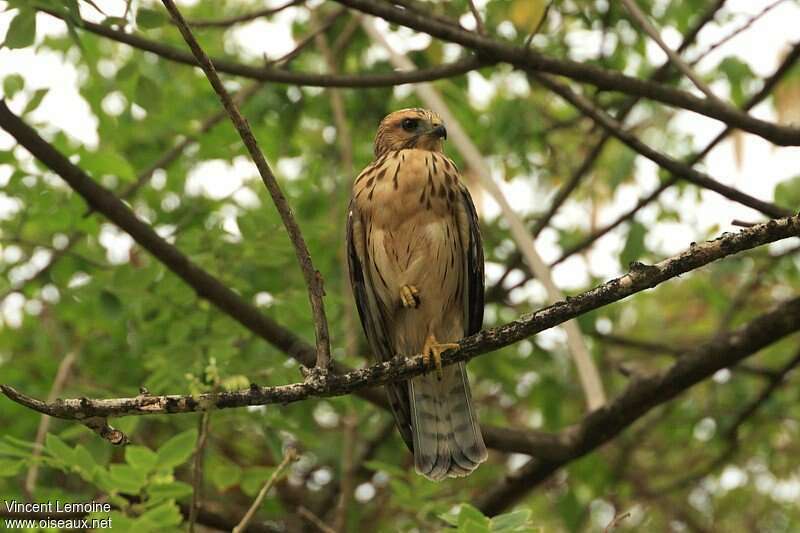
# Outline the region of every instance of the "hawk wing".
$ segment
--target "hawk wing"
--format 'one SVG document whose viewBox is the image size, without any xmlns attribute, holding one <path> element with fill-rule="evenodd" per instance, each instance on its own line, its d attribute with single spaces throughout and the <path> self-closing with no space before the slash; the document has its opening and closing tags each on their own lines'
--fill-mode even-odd
<svg viewBox="0 0 800 533">
<path fill-rule="evenodd" d="M 481 330 L 482 326 L 484 310 L 484 256 L 481 236 L 477 214 L 471 197 L 466 187 L 462 183 L 461 188 L 461 201 L 456 209 L 460 231 L 466 244 L 465 263 L 465 292 L 467 296 L 465 308 L 465 322 L 466 327 L 465 336 L 472 335 Z"/>
<path fill-rule="evenodd" d="M 346 241 L 348 265 L 351 284 L 361 322 L 374 357 L 380 361 L 388 361 L 395 356 L 387 326 L 386 311 L 376 296 L 369 273 L 369 269 L 364 267 L 370 261 L 366 245 L 365 224 L 356 207 L 355 201 L 351 201 L 348 211 Z M 404 382 L 385 384 L 391 408 L 402 437 L 411 449 L 413 440 L 411 425 L 411 414 L 407 388 Z"/>
</svg>

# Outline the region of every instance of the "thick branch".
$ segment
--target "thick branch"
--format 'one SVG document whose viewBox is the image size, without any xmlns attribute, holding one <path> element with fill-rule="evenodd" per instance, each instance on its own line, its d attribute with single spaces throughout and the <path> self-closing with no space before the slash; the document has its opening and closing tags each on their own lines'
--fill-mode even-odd
<svg viewBox="0 0 800 533">
<path fill-rule="evenodd" d="M 682 253 L 651 266 L 633 264 L 629 273 L 586 292 L 542 309 L 502 326 L 483 331 L 461 340 L 459 349 L 446 352 L 441 356 L 444 366 L 464 361 L 514 343 L 600 307 L 616 301 L 698 268 L 723 257 L 785 238 L 800 235 L 800 215 L 765 223 L 694 246 Z M 6 385 L 0 387 L 9 398 L 38 412 L 65 419 L 102 418 L 135 415 L 172 414 L 258 405 L 279 404 L 283 405 L 312 398 L 343 395 L 390 382 L 406 380 L 428 371 L 421 355 L 410 359 L 400 358 L 343 374 L 319 375 L 300 383 L 271 387 L 253 387 L 244 390 L 196 395 L 177 395 L 161 396 L 141 395 L 129 398 L 107 399 L 69 399 L 48 403 L 28 396 Z M 733 342 L 740 334 L 734 333 L 714 343 Z M 800 301 L 787 310 L 800 315 Z M 597 413 L 607 413 L 611 407 L 605 407 L 592 412 L 590 419 Z M 690 357 L 680 360 L 673 368 L 685 366 Z M 800 320 L 794 320 L 791 327 L 800 329 Z"/>
<path fill-rule="evenodd" d="M 447 41 L 457 43 L 494 62 L 506 62 L 522 70 L 560 75 L 607 90 L 616 91 L 648 98 L 668 105 L 693 111 L 721 121 L 729 125 L 760 136 L 778 145 L 800 145 L 800 128 L 783 126 L 755 118 L 732 107 L 707 99 L 699 98 L 685 91 L 675 89 L 665 85 L 631 77 L 592 65 L 564 59 L 554 59 L 536 51 L 470 32 L 451 24 L 447 24 L 412 11 L 399 9 L 386 3 L 363 0 L 336 0 L 341 4 Z"/>
<path fill-rule="evenodd" d="M 210 60 L 200 46 L 172 0 L 163 0 L 163 2 L 217 94 L 247 149 L 271 197 L 294 248 L 306 284 L 314 322 L 316 342 L 316 367 L 327 369 L 330 363 L 330 341 L 323 300 L 324 292 L 321 274 L 315 269 L 307 246 L 289 205 L 246 120 L 223 84 Z"/>
<path fill-rule="evenodd" d="M 569 457 L 559 461 L 552 461 L 533 459 L 479 499 L 477 505 L 485 514 L 494 515 L 513 505 L 527 493 L 566 463 L 588 453 L 609 441 L 651 409 L 674 398 L 687 389 L 711 376 L 720 369 L 732 366 L 763 348 L 800 329 L 800 297 L 782 304 L 725 337 L 716 337 L 685 355 L 666 371 L 653 376 L 635 380 L 612 402 L 603 408 L 587 415 L 580 424 L 563 432 L 570 437 Z"/>
</svg>

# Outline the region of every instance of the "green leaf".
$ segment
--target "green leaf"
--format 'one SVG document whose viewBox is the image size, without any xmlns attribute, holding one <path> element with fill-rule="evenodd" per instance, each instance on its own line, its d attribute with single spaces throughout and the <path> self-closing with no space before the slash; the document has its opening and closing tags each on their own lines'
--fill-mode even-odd
<svg viewBox="0 0 800 533">
<path fill-rule="evenodd" d="M 222 460 L 212 465 L 210 471 L 210 477 L 212 482 L 219 491 L 223 491 L 230 487 L 238 484 L 242 477 L 242 469 L 234 463 Z"/>
<path fill-rule="evenodd" d="M 155 528 L 164 528 L 170 526 L 175 526 L 181 523 L 182 517 L 180 511 L 175 502 L 170 500 L 162 504 L 147 511 L 140 516 L 138 522 L 143 522 L 151 525 Z"/>
<path fill-rule="evenodd" d="M 187 483 L 179 481 L 175 481 L 168 483 L 150 485 L 147 490 L 150 499 L 156 501 L 172 499 L 177 500 L 191 495 L 193 491 L 193 487 Z"/>
<path fill-rule="evenodd" d="M 2 46 L 12 49 L 17 49 L 30 46 L 34 43 L 36 34 L 36 11 L 32 9 L 21 9 L 11 21 Z"/>
<path fill-rule="evenodd" d="M 249 496 L 255 495 L 260 489 L 266 480 L 271 476 L 275 469 L 268 467 L 252 467 L 244 470 L 242 477 L 241 484 L 242 491 Z"/>
<path fill-rule="evenodd" d="M 81 162 L 83 167 L 89 171 L 93 175 L 97 177 L 105 175 L 116 175 L 121 181 L 128 182 L 135 180 L 135 172 L 127 159 L 110 147 L 101 147 L 97 152 L 89 152 L 82 154 Z"/>
<path fill-rule="evenodd" d="M 161 91 L 156 82 L 147 76 L 140 75 L 137 81 L 135 92 L 135 102 L 146 109 L 153 109 L 158 107 L 161 99 Z"/>
<path fill-rule="evenodd" d="M 83 478 L 91 481 L 94 477 L 94 472 L 98 467 L 98 466 L 94 458 L 88 450 L 82 445 L 77 445 L 75 449 L 75 460 L 74 464 L 81 473 Z"/>
<path fill-rule="evenodd" d="M 8 459 L 4 459 L 0 458 L 0 478 L 5 477 L 12 477 L 16 475 L 21 469 L 24 463 L 23 461 L 19 460 Z"/>
<path fill-rule="evenodd" d="M 490 519 L 482 514 L 480 510 L 469 504 L 463 503 L 460 508 L 458 518 L 459 532 L 469 521 L 484 528 L 485 531 L 489 531 Z"/>
<path fill-rule="evenodd" d="M 791 179 L 781 182 L 775 187 L 774 194 L 774 201 L 778 204 L 791 210 L 796 211 L 800 210 L 800 175 Z"/>
<path fill-rule="evenodd" d="M 488 522 L 486 523 L 479 522 L 470 518 L 459 524 L 457 532 L 462 533 L 489 533 L 490 531 Z"/>
<path fill-rule="evenodd" d="M 35 91 L 33 95 L 27 103 L 25 107 L 22 112 L 23 116 L 35 110 L 41 103 L 44 98 L 47 94 L 50 88 L 42 88 Z"/>
<path fill-rule="evenodd" d="M 75 461 L 75 455 L 74 450 L 65 443 L 56 435 L 48 433 L 45 442 L 45 448 L 51 456 L 67 464 L 73 464 Z"/>
<path fill-rule="evenodd" d="M 158 449 L 158 467 L 163 469 L 170 468 L 170 469 L 183 463 L 191 456 L 194 451 L 195 445 L 197 438 L 197 431 L 193 429 L 179 434 L 171 438 Z"/>
<path fill-rule="evenodd" d="M 103 289 L 100 293 L 100 303 L 106 316 L 113 318 L 120 316 L 122 314 L 123 306 L 120 300 L 113 292 Z"/>
<path fill-rule="evenodd" d="M 137 494 L 146 483 L 146 477 L 144 473 L 128 464 L 112 464 L 109 469 L 109 478 L 114 487 L 120 492 L 128 494 Z"/>
<path fill-rule="evenodd" d="M 141 8 L 137 10 L 136 21 L 137 26 L 143 29 L 152 29 L 160 27 L 167 23 L 167 17 L 163 12 L 156 10 L 145 8 Z"/>
<path fill-rule="evenodd" d="M 18 74 L 10 74 L 3 79 L 3 98 L 10 99 L 16 94 L 24 88 L 25 82 L 24 78 Z"/>
<path fill-rule="evenodd" d="M 154 469 L 158 462 L 158 454 L 146 447 L 133 445 L 125 448 L 125 459 L 128 464 L 134 468 L 143 472 L 148 473 Z"/>
<path fill-rule="evenodd" d="M 522 510 L 497 516 L 491 519 L 491 532 L 510 532 L 517 531 L 524 527 L 529 527 L 533 526 L 530 522 L 531 516 L 531 511 L 527 510 Z"/>
</svg>

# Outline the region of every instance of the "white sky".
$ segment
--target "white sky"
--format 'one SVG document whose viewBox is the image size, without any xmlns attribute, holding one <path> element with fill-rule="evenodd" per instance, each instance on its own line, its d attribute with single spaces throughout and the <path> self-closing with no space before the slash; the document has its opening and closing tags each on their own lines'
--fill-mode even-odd
<svg viewBox="0 0 800 533">
<path fill-rule="evenodd" d="M 16 72 L 26 79 L 26 90 L 9 101 L 13 110 L 20 111 L 34 89 L 47 87 L 51 90 L 31 118 L 48 125 L 53 130 L 62 130 L 90 147 L 97 147 L 97 124 L 76 87 L 85 74 L 50 51 L 0 49 L 0 78 Z M 760 220 L 759 213 L 704 190 L 699 204 L 691 194 L 681 198 L 669 190 L 661 198 L 675 206 L 682 216 L 682 223 L 655 223 L 656 208 L 643 209 L 638 220 L 649 224 L 648 245 L 665 255 L 676 253 L 693 241 L 730 229 L 732 219 Z M 744 154 L 741 167 L 737 166 L 731 140 L 720 144 L 705 160 L 705 168 L 715 178 L 761 199 L 771 200 L 775 184 L 800 173 L 800 148 L 777 148 L 755 136 L 747 134 L 743 137 Z M 785 2 L 742 34 L 718 49 L 699 65 L 698 71 L 711 67 L 723 57 L 733 55 L 748 63 L 755 73 L 766 76 L 775 69 L 788 44 L 799 35 L 800 7 L 795 2 Z M 289 21 L 306 13 L 302 8 L 289 8 L 270 21 L 258 20 L 241 26 L 228 34 L 230 44 L 244 50 L 255 62 L 265 55 L 276 58 L 293 47 Z M 606 279 L 620 274 L 617 257 L 627 232 L 624 226 L 597 241 L 587 257 L 574 257 L 554 269 L 555 281 L 564 289 L 586 285 L 588 272 Z M 256 173 L 244 159 L 233 164 L 213 160 L 197 166 L 187 178 L 187 193 L 222 197 L 241 189 L 242 184 Z M 599 225 L 613 220 L 656 186 L 656 166 L 641 157 L 637 158 L 635 183 L 618 187 L 611 202 L 599 211 Z M 517 176 L 509 182 L 497 176 L 513 207 L 523 215 L 543 210 L 550 202 L 535 186 L 536 176 Z M 709 24 L 701 33 L 694 51 L 703 50 L 770 3 L 765 0 L 728 0 L 725 10 L 737 15 L 724 25 Z M 518 73 L 486 80 L 476 73 L 469 73 L 469 97 L 478 112 L 501 82 L 507 90 L 523 94 L 527 89 Z M 681 130 L 693 134 L 695 148 L 701 148 L 722 129 L 720 123 L 690 112 L 680 112 L 673 123 Z M 382 23 L 392 45 L 404 51 L 426 47 L 431 38 L 403 29 L 392 32 Z M 569 200 L 552 222 L 559 227 L 588 224 L 585 206 Z M 597 33 L 586 31 L 570 36 L 581 45 L 576 51 L 577 60 L 595 53 L 599 42 Z M 544 230 L 537 243 L 544 258 L 552 261 L 560 255 L 554 230 Z M 39 43 L 46 35 L 63 34 L 64 23 L 41 13 L 37 18 Z M 125 254 L 111 248 L 130 245 L 129 240 L 108 236 L 103 240 L 109 245 L 109 259 L 120 260 Z M 281 178 L 290 179 L 296 175 L 298 164 L 283 158 L 275 163 Z M 761 119 L 776 120 L 771 106 L 767 101 L 752 112 Z M 108 14 L 120 14 L 124 8 L 119 0 L 106 1 L 99 3 Z M 118 94 L 111 93 L 103 105 L 110 113 L 124 105 Z M 492 218 L 500 211 L 487 195 L 482 216 Z M 655 44 L 648 49 L 650 63 L 660 64 L 665 57 Z M 4 35 L 14 12 L 0 13 L 0 35 Z M 664 28 L 664 37 L 673 47 L 680 38 L 674 29 Z M 384 51 L 375 48 L 366 55 L 367 64 L 385 56 Z M 91 8 L 82 3 L 84 17 L 98 21 L 99 15 Z M 14 144 L 9 136 L 0 131 L 0 150 Z M 458 46 L 445 45 L 445 57 L 451 58 L 458 54 Z M 0 167 L 0 187 L 8 178 L 11 169 Z M 536 298 L 541 292 L 534 284 L 523 295 Z M 12 204 L 0 192 L 0 211 Z M 726 97 L 724 83 L 712 87 L 721 97 Z M 252 198 L 242 199 L 241 207 L 254 207 Z M 487 270 L 490 279 L 499 273 L 490 264 Z M 408 94 L 409 86 L 396 88 L 398 94 Z M 236 233 L 234 219 L 225 226 Z M 102 66 L 113 72 L 113 63 Z M 471 24 L 469 14 L 462 21 Z M 234 208 L 228 214 L 235 218 Z M 274 0 L 265 5 L 281 3 Z"/>
</svg>

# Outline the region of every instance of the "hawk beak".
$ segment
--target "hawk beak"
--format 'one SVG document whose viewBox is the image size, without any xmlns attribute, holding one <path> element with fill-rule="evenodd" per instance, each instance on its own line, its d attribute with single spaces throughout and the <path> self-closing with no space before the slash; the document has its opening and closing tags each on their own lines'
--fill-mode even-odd
<svg viewBox="0 0 800 533">
<path fill-rule="evenodd" d="M 431 130 L 431 134 L 437 136 L 446 140 L 447 138 L 447 131 L 445 127 L 445 126 L 440 124 L 436 126 Z"/>
</svg>

